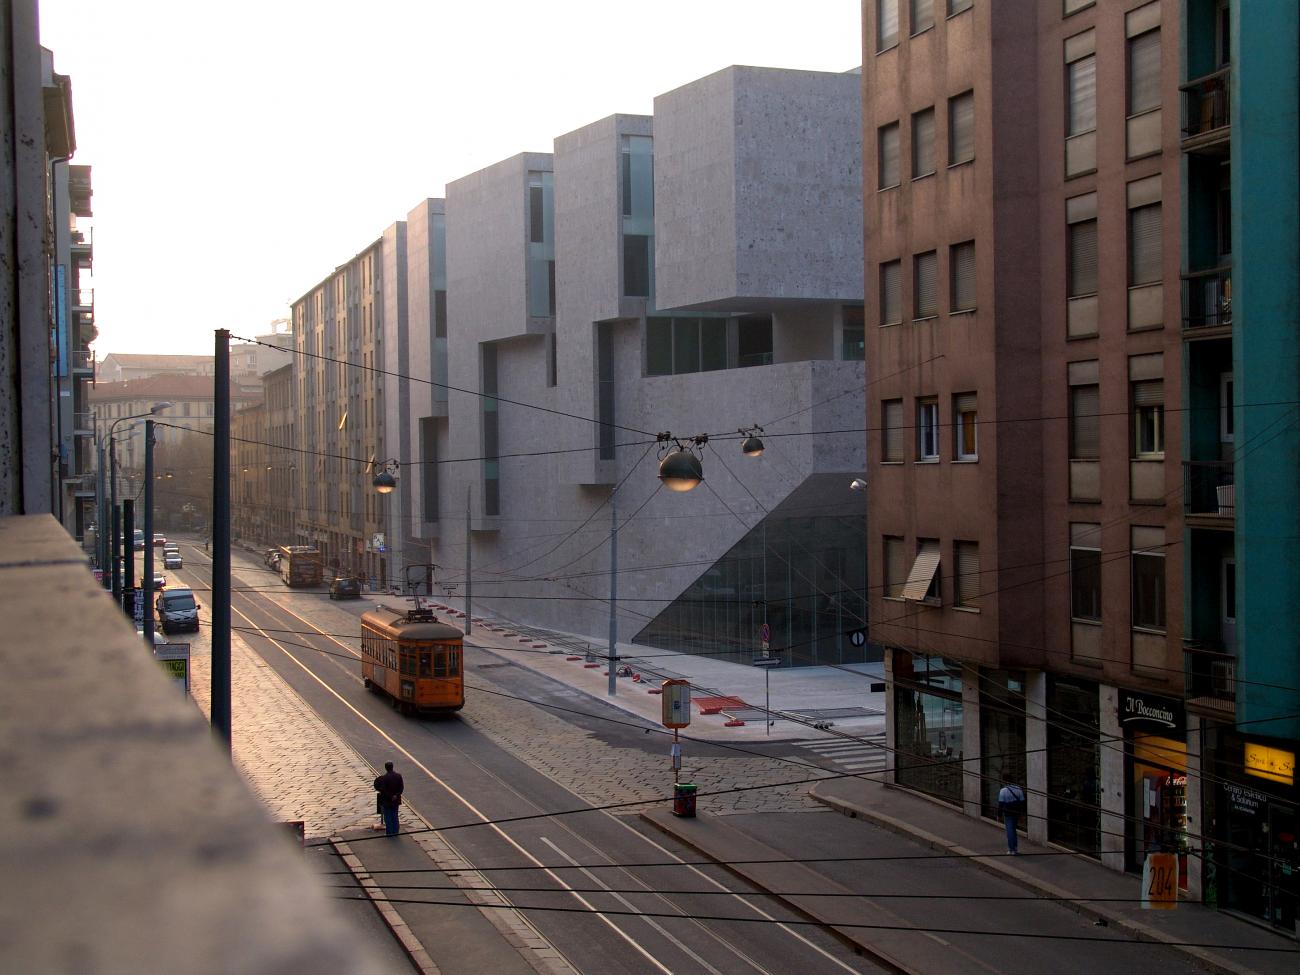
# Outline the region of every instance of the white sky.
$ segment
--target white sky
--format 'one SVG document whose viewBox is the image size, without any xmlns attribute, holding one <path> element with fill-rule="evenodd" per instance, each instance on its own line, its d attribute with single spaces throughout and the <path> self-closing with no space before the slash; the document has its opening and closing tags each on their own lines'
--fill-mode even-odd
<svg viewBox="0 0 1300 975">
<path fill-rule="evenodd" d="M 78 149 L 73 163 L 93 165 L 97 352 L 211 353 L 213 328 L 249 335 L 288 315 L 288 305 L 426 197 L 442 196 L 447 182 L 522 151 L 549 151 L 554 137 L 616 112 L 650 114 L 654 96 L 734 63 L 842 72 L 861 60 L 860 0 L 554 0 L 549 4 L 511 0 L 372 0 L 367 4 L 329 0 L 41 0 L 41 41 L 54 52 L 56 70 L 72 78 Z"/>
</svg>

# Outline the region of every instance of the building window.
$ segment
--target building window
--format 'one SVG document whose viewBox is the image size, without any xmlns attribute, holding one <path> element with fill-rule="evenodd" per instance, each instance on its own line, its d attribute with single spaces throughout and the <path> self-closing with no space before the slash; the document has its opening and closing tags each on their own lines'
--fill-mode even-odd
<svg viewBox="0 0 1300 975">
<path fill-rule="evenodd" d="M 1094 217 L 1069 224 L 1067 241 L 1068 251 L 1067 287 L 1068 298 L 1097 294 L 1098 279 L 1097 221 Z"/>
<path fill-rule="evenodd" d="M 623 136 L 621 153 L 623 258 L 623 295 L 630 297 L 649 297 L 653 294 L 654 210 L 653 187 L 653 139 L 645 136 Z"/>
<path fill-rule="evenodd" d="M 772 319 L 770 315 L 751 315 L 741 317 L 737 322 L 737 363 L 739 367 L 770 365 L 773 361 Z"/>
<path fill-rule="evenodd" d="M 884 189 L 896 186 L 900 183 L 900 129 L 897 121 L 878 128 L 878 189 Z"/>
<path fill-rule="evenodd" d="M 845 305 L 841 309 L 842 322 L 841 358 L 845 361 L 865 362 L 865 342 L 864 309 L 858 305 Z"/>
<path fill-rule="evenodd" d="M 1162 631 L 1166 628 L 1165 553 L 1164 529 L 1156 527 L 1133 526 L 1132 530 L 1132 626 L 1136 628 Z"/>
<path fill-rule="evenodd" d="M 604 460 L 615 460 L 615 379 L 612 325 L 606 322 L 597 324 L 597 358 L 598 386 L 597 395 L 598 443 L 599 459 Z"/>
<path fill-rule="evenodd" d="M 911 175 L 914 180 L 935 173 L 935 113 L 932 107 L 923 110 L 912 115 L 912 144 Z"/>
<path fill-rule="evenodd" d="M 918 461 L 939 460 L 939 419 L 937 398 L 925 398 L 917 401 L 917 451 Z"/>
<path fill-rule="evenodd" d="M 976 306 L 976 277 L 975 244 L 973 240 L 950 246 L 950 312 L 960 312 L 973 311 Z"/>
<path fill-rule="evenodd" d="M 656 318 L 646 319 L 647 376 L 670 375 L 727 369 L 727 320 L 719 318 Z M 742 358 L 741 365 L 747 365 Z"/>
<path fill-rule="evenodd" d="M 1225 372 L 1220 375 L 1219 388 L 1220 418 L 1220 441 L 1224 443 L 1232 443 L 1235 439 L 1235 420 L 1233 408 L 1234 382 L 1232 372 Z"/>
<path fill-rule="evenodd" d="M 880 264 L 880 284 L 879 288 L 881 325 L 898 324 L 902 320 L 901 297 L 901 263 L 897 260 Z"/>
<path fill-rule="evenodd" d="M 938 273 L 936 250 L 915 255 L 913 273 L 914 295 L 914 320 L 938 315 L 937 277 Z"/>
<path fill-rule="evenodd" d="M 498 363 L 496 345 L 485 343 L 481 345 L 483 448 L 483 513 L 487 516 L 500 515 L 499 446 L 499 417 L 496 397 L 498 390 Z"/>
<path fill-rule="evenodd" d="M 1161 63 L 1161 34 L 1159 28 L 1128 39 L 1128 115 L 1133 116 L 1161 107 L 1160 83 Z"/>
<path fill-rule="evenodd" d="M 980 564 L 978 543 L 971 541 L 954 541 L 954 605 L 965 608 L 975 608 L 980 592 Z"/>
<path fill-rule="evenodd" d="M 882 402 L 882 430 L 881 445 L 882 449 L 881 460 L 885 463 L 902 463 L 905 459 L 904 440 L 903 405 L 901 398 Z"/>
<path fill-rule="evenodd" d="M 977 433 L 977 397 L 974 392 L 957 394 L 953 397 L 954 455 L 957 460 L 978 460 Z"/>
<path fill-rule="evenodd" d="M 546 335 L 546 355 L 547 359 L 546 370 L 547 387 L 555 387 L 558 382 L 558 369 L 557 336 L 556 332 L 551 332 Z"/>
<path fill-rule="evenodd" d="M 1156 283 L 1161 280 L 1162 250 L 1161 220 L 1162 210 L 1161 203 L 1155 203 L 1129 209 L 1129 285 L 1134 286 Z"/>
<path fill-rule="evenodd" d="M 1069 390 L 1070 400 L 1070 460 L 1098 460 L 1100 455 L 1099 385 L 1095 384 L 1072 385 Z"/>
<path fill-rule="evenodd" d="M 933 28 L 935 22 L 934 9 L 934 0 L 910 0 L 910 29 L 912 36 Z"/>
<path fill-rule="evenodd" d="M 962 12 L 972 9 L 975 0 L 947 0 L 947 13 L 950 17 Z"/>
<path fill-rule="evenodd" d="M 421 497 L 423 521 L 430 522 L 438 520 L 438 474 L 435 419 L 431 417 L 424 417 L 419 419 Z"/>
<path fill-rule="evenodd" d="M 901 598 L 907 579 L 907 563 L 904 537 L 883 536 L 884 550 L 885 580 L 884 592 L 887 598 Z"/>
<path fill-rule="evenodd" d="M 1102 620 L 1100 524 L 1072 523 L 1070 527 L 1070 556 L 1071 614 L 1073 619 L 1098 622 Z"/>
<path fill-rule="evenodd" d="M 938 539 L 918 539 L 917 554 L 902 590 L 902 599 L 936 605 L 940 604 L 940 552 Z"/>
<path fill-rule="evenodd" d="M 898 41 L 899 17 L 899 6 L 900 0 L 876 0 L 877 48 L 878 53 L 897 45 Z"/>
<path fill-rule="evenodd" d="M 1095 54 L 1088 54 L 1066 65 L 1066 84 L 1067 104 L 1066 135 L 1070 138 L 1096 129 L 1096 61 Z"/>
<path fill-rule="evenodd" d="M 975 157 L 975 108 L 973 91 L 968 91 L 949 99 L 948 108 L 949 166 L 973 161 Z"/>
<path fill-rule="evenodd" d="M 650 239 L 647 235 L 633 234 L 625 234 L 623 238 L 623 294 L 629 297 L 650 297 Z"/>
<path fill-rule="evenodd" d="M 1134 430 L 1134 457 L 1141 459 L 1162 459 L 1164 455 L 1163 380 L 1145 380 L 1131 383 Z"/>
<path fill-rule="evenodd" d="M 528 314 L 535 317 L 553 317 L 555 313 L 555 264 L 554 243 L 553 172 L 531 172 L 529 176 L 529 209 L 527 277 Z"/>
</svg>

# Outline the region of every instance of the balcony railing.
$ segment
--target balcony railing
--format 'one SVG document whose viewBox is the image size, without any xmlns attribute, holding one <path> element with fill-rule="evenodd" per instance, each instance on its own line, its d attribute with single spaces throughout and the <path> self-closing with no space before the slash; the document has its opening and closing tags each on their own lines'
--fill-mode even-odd
<svg viewBox="0 0 1300 975">
<path fill-rule="evenodd" d="M 1229 461 L 1184 461 L 1184 515 L 1226 520 L 1230 522 L 1235 516 L 1235 486 L 1233 476 L 1233 463 Z"/>
<path fill-rule="evenodd" d="M 72 302 L 74 310 L 93 310 L 94 304 L 94 288 L 83 288 L 72 292 Z"/>
<path fill-rule="evenodd" d="M 73 413 L 73 419 L 74 435 L 84 436 L 87 435 L 93 436 L 96 422 L 94 411 L 80 411 Z"/>
<path fill-rule="evenodd" d="M 1202 711 L 1208 710 L 1228 715 L 1235 714 L 1236 680 L 1235 674 L 1236 654 L 1225 652 L 1221 645 L 1187 640 L 1184 645 L 1187 687 L 1186 695 L 1188 705 Z"/>
<path fill-rule="evenodd" d="M 1226 67 L 1215 72 L 1190 81 L 1181 86 L 1183 119 L 1183 148 L 1189 151 L 1216 146 L 1227 141 L 1230 131 L 1230 68 Z"/>
<path fill-rule="evenodd" d="M 75 349 L 70 351 L 71 366 L 74 371 L 85 371 L 93 374 L 95 369 L 94 351 L 86 349 Z"/>
<path fill-rule="evenodd" d="M 1182 308 L 1184 330 L 1190 330 L 1230 325 L 1232 321 L 1232 270 L 1230 265 L 1211 269 L 1188 272 L 1182 276 Z"/>
</svg>

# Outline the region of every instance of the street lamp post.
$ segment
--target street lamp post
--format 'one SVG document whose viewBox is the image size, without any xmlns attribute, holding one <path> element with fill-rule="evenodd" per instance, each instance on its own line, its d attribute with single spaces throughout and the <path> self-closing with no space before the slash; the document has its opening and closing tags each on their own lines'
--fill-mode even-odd
<svg viewBox="0 0 1300 975">
<path fill-rule="evenodd" d="M 152 649 L 154 641 L 153 596 L 155 579 L 154 574 L 154 456 L 155 420 L 150 416 L 145 422 L 145 472 L 144 495 L 144 524 L 145 544 L 143 577 L 142 581 L 145 593 L 143 611 L 143 635 L 146 645 Z"/>
<path fill-rule="evenodd" d="M 153 404 L 148 412 L 119 418 L 110 423 L 106 433 L 98 441 L 98 457 L 102 475 L 104 455 L 104 445 L 107 440 L 110 459 L 110 482 L 109 487 L 111 502 L 110 519 L 115 516 L 117 508 L 116 489 L 117 485 L 116 456 L 113 437 L 116 426 L 123 422 L 151 417 L 173 405 L 169 400 Z M 121 599 L 119 553 L 117 549 L 117 533 L 114 531 L 111 545 L 112 551 L 105 547 L 105 554 L 112 559 L 111 574 L 111 584 L 115 599 Z"/>
</svg>

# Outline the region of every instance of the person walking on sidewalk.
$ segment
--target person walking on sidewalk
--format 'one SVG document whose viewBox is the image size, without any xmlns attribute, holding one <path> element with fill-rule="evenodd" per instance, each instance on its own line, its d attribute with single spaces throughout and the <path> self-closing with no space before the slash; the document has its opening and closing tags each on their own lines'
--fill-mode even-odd
<svg viewBox="0 0 1300 975">
<path fill-rule="evenodd" d="M 999 791 L 997 798 L 999 811 L 1003 818 L 1005 825 L 1008 849 L 1008 855 L 1018 855 L 1018 834 L 1017 830 L 1019 817 L 1025 810 L 1025 795 L 1023 790 L 1020 786 L 1007 781 Z"/>
<path fill-rule="evenodd" d="M 374 780 L 374 787 L 378 795 L 378 802 L 382 813 L 386 835 L 395 836 L 399 831 L 399 809 L 404 788 L 403 778 L 400 773 L 395 772 L 393 762 L 385 762 L 385 772 Z"/>
</svg>

